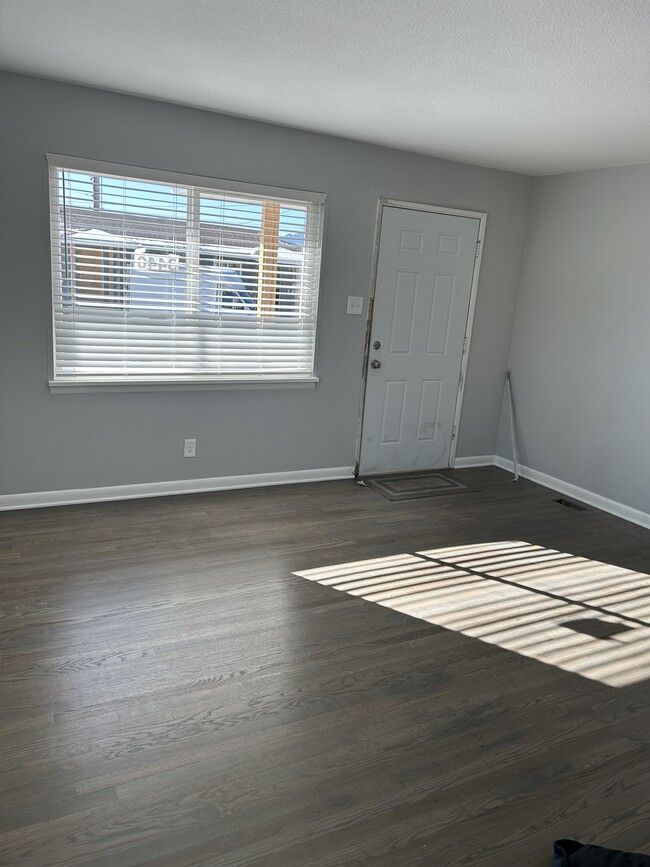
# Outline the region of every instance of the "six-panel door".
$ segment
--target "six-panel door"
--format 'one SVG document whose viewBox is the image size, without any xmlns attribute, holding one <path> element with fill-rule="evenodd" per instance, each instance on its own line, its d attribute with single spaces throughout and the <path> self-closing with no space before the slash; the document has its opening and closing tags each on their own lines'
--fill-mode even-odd
<svg viewBox="0 0 650 867">
<path fill-rule="evenodd" d="M 383 209 L 360 456 L 360 474 L 386 473 L 448 466 L 464 341 L 480 223 L 479 219 L 387 206 Z"/>
</svg>

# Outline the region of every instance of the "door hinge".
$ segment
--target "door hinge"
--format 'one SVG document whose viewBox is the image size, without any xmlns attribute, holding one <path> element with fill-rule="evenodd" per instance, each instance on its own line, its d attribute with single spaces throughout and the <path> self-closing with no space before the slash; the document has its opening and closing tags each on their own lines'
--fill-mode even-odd
<svg viewBox="0 0 650 867">
<path fill-rule="evenodd" d="M 479 239 L 476 244 L 475 259 L 478 258 L 480 252 L 480 248 L 481 242 Z"/>
<path fill-rule="evenodd" d="M 452 427 L 452 431 L 451 438 L 454 439 L 456 435 L 456 425 L 453 425 Z"/>
<path fill-rule="evenodd" d="M 461 371 L 459 379 L 459 389 L 461 389 L 463 385 L 464 379 L 464 373 L 465 372 Z"/>
</svg>

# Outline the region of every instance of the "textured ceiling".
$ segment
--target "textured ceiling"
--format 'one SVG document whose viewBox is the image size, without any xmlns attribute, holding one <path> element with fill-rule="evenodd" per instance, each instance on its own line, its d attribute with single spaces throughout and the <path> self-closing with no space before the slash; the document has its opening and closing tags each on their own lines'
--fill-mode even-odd
<svg viewBox="0 0 650 867">
<path fill-rule="evenodd" d="M 2 68 L 181 103 L 478 164 L 536 174 L 650 161 L 650 2 L 646 0 L 0 0 L 0 64 Z"/>
</svg>

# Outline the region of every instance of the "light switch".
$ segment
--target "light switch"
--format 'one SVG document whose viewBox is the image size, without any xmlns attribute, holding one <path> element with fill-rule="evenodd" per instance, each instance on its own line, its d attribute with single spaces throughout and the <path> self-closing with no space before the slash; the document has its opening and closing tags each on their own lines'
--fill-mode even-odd
<svg viewBox="0 0 650 867">
<path fill-rule="evenodd" d="M 347 304 L 347 313 L 354 315 L 361 315 L 363 311 L 363 297 L 359 296 L 349 296 Z"/>
</svg>

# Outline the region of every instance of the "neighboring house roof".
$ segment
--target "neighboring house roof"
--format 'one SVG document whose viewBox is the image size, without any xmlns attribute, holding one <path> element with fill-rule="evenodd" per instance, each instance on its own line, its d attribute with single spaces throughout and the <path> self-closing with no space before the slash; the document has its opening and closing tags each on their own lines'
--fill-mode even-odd
<svg viewBox="0 0 650 867">
<path fill-rule="evenodd" d="M 121 236 L 127 235 L 134 238 L 167 241 L 174 236 L 184 239 L 187 225 L 184 220 L 119 212 L 83 207 L 70 207 L 66 209 L 72 232 L 90 232 Z M 242 247 L 254 250 L 260 246 L 260 231 L 251 228 L 201 221 L 200 226 L 201 246 L 208 245 Z M 304 245 L 304 236 L 296 233 L 280 239 L 280 246 L 287 250 L 301 249 Z M 96 229 L 99 222 L 103 229 Z"/>
</svg>

